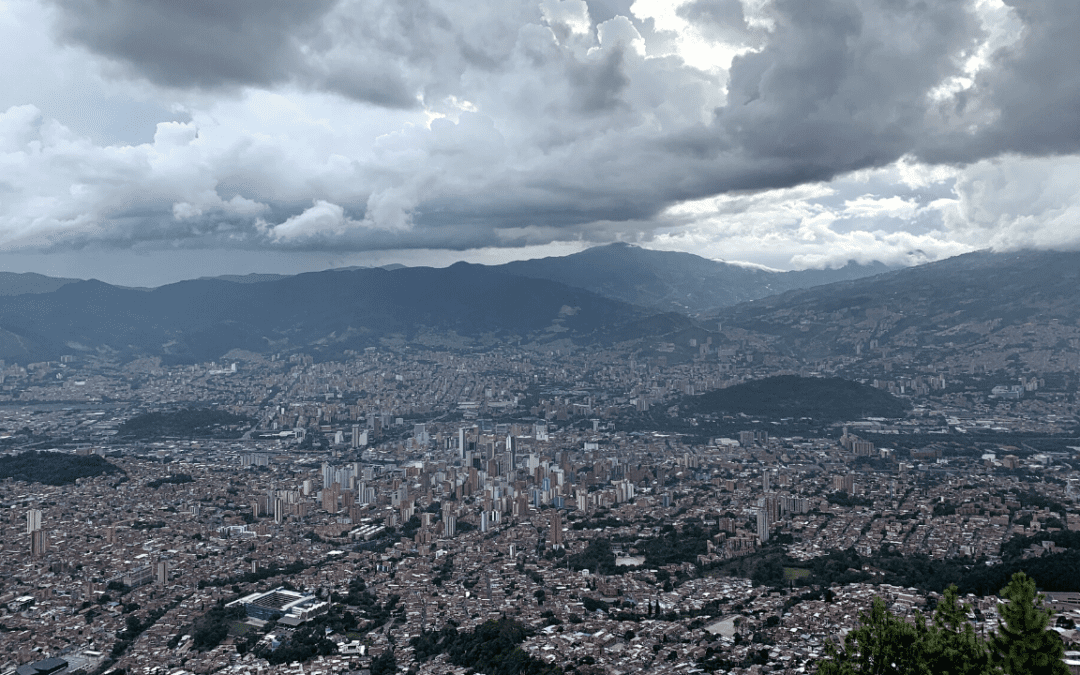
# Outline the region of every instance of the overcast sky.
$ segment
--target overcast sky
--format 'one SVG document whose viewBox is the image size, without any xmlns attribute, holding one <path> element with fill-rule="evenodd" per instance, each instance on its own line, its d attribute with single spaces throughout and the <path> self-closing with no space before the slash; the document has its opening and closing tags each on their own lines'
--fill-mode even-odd
<svg viewBox="0 0 1080 675">
<path fill-rule="evenodd" d="M 459 259 L 487 262 L 568 253 L 616 240 L 787 269 L 870 261 L 911 264 L 982 248 L 1078 247 L 1080 237 L 1080 3 L 1074 0 L 439 0 L 0 0 L 0 268 L 148 286 L 206 274 L 299 271 L 355 264 L 447 264 Z"/>
</svg>

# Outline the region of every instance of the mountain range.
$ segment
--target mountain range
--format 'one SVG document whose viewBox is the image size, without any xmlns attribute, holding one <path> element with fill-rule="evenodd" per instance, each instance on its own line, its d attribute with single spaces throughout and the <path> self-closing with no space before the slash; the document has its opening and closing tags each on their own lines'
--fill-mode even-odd
<svg viewBox="0 0 1080 675">
<path fill-rule="evenodd" d="M 878 262 L 866 265 L 851 262 L 842 268 L 780 272 L 763 268 L 711 260 L 689 253 L 650 250 L 624 243 L 614 243 L 589 249 L 572 255 L 511 262 L 497 267 L 501 271 L 520 276 L 550 280 L 589 290 L 606 297 L 659 311 L 672 311 L 695 315 L 792 290 L 876 275 L 894 269 Z"/>
<path fill-rule="evenodd" d="M 53 359 L 64 353 L 99 352 L 122 356 L 157 355 L 173 361 L 211 361 L 236 348 L 257 351 L 313 350 L 329 356 L 391 341 L 455 348 L 476 348 L 502 343 L 553 344 L 565 341 L 580 345 L 662 339 L 679 344 L 717 323 L 768 339 L 787 357 L 802 362 L 835 357 L 879 358 L 905 350 L 999 350 L 1001 344 L 1027 345 L 1041 359 L 1065 358 L 1080 345 L 1076 291 L 1080 276 L 1080 254 L 1048 252 L 974 253 L 917 267 L 889 270 L 878 264 L 825 271 L 777 272 L 712 261 L 689 254 L 649 251 L 618 243 L 569 256 L 488 266 L 459 263 L 447 268 L 353 268 L 295 275 L 245 275 L 186 281 L 151 289 L 124 288 L 99 282 L 0 273 L 0 358 L 22 362 Z M 1017 334 L 1039 326 L 1038 336 L 1019 339 Z"/>
<path fill-rule="evenodd" d="M 173 360 L 212 360 L 232 349 L 271 351 L 311 348 L 332 353 L 378 344 L 384 338 L 458 346 L 509 340 L 553 340 L 563 337 L 579 339 L 645 318 L 650 312 L 579 289 L 548 281 L 511 276 L 486 267 L 461 263 L 445 268 L 360 269 L 310 273 L 252 283 L 213 279 L 186 281 L 148 290 L 126 289 L 95 281 L 71 282 L 49 293 L 0 296 L 0 357 L 19 361 L 51 359 L 68 352 L 107 351 L 123 356 L 160 355 Z"/>
<path fill-rule="evenodd" d="M 331 354 L 378 344 L 383 340 L 414 341 L 450 347 L 472 347 L 504 340 L 546 343 L 567 339 L 583 344 L 672 335 L 694 328 L 688 312 L 762 296 L 783 288 L 870 270 L 805 273 L 779 273 L 713 261 L 688 254 L 649 251 L 617 243 L 569 256 L 495 266 L 459 264 L 443 269 L 391 265 L 378 268 L 356 267 L 290 276 L 273 274 L 229 275 L 185 281 L 152 289 L 119 287 L 94 280 L 56 279 L 34 274 L 0 274 L 0 358 L 19 361 L 55 359 L 62 354 L 99 351 L 125 356 L 158 355 L 174 360 L 212 360 L 234 348 L 269 351 L 313 348 Z"/>
<path fill-rule="evenodd" d="M 862 279 L 788 292 L 721 310 L 715 316 L 724 323 L 773 340 L 780 350 L 801 361 L 841 356 L 875 358 L 909 352 L 913 359 L 945 358 L 945 352 L 955 352 L 957 362 L 992 369 L 1002 366 L 1002 361 L 1027 362 L 1035 371 L 1066 371 L 1080 364 L 1080 252 L 1026 251 L 999 253 L 980 251 Z"/>
</svg>

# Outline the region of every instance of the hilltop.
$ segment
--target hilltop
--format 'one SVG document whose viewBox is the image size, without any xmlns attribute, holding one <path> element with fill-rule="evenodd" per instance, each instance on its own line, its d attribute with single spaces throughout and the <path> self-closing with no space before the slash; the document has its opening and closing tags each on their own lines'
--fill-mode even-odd
<svg viewBox="0 0 1080 675">
<path fill-rule="evenodd" d="M 650 250 L 624 243 L 594 247 L 572 255 L 512 262 L 496 267 L 502 272 L 521 276 L 551 280 L 588 290 L 608 298 L 659 310 L 698 314 L 795 289 L 866 277 L 891 270 L 880 262 L 866 265 L 850 263 L 843 268 L 784 272 L 708 259 L 690 253 Z"/>
<path fill-rule="evenodd" d="M 680 407 L 684 414 L 744 415 L 766 419 L 808 418 L 825 423 L 859 419 L 867 417 L 902 417 L 910 406 L 904 401 L 871 386 L 839 378 L 817 378 L 786 375 L 755 380 L 684 399 Z"/>
</svg>

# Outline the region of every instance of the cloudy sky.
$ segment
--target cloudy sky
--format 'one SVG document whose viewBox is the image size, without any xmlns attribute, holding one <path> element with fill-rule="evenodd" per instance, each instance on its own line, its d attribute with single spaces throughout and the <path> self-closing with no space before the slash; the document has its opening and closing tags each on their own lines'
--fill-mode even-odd
<svg viewBox="0 0 1080 675">
<path fill-rule="evenodd" d="M 842 264 L 848 260 L 917 263 L 980 248 L 1080 246 L 1080 2 L 1072 0 L 208 0 L 0 0 L 0 268 L 149 286 L 204 274 L 299 271 L 354 264 L 486 262 L 568 253 L 615 240 L 786 269 Z"/>
</svg>

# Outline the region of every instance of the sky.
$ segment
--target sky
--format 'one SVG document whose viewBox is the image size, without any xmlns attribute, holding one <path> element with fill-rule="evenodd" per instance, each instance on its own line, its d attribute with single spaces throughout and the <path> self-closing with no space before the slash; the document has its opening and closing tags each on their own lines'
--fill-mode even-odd
<svg viewBox="0 0 1080 675">
<path fill-rule="evenodd" d="M 916 264 L 979 249 L 1080 248 L 1080 3 L 1070 0 L 184 0 L 0 0 L 0 269 L 150 286 L 206 275 L 258 272 L 293 273 L 348 265 L 486 263 L 569 253 L 616 241 L 786 269 L 839 266 L 849 261 Z"/>
</svg>

